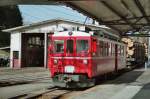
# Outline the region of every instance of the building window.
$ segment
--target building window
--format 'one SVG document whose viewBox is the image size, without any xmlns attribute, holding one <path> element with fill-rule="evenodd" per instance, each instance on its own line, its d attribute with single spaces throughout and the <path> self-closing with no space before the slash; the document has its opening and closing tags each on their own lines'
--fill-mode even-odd
<svg viewBox="0 0 150 99">
<path fill-rule="evenodd" d="M 13 51 L 13 59 L 19 59 L 19 51 Z"/>
</svg>

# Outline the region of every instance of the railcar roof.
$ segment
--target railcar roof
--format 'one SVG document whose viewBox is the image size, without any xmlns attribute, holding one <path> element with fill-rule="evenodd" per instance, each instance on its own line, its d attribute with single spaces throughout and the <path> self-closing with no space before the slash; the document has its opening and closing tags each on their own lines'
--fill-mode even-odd
<svg viewBox="0 0 150 99">
<path fill-rule="evenodd" d="M 63 37 L 76 36 L 83 36 L 81 37 L 86 36 L 91 36 L 91 34 L 86 32 L 78 31 L 65 31 L 61 32 L 56 32 L 52 35 L 55 37 L 63 36 Z M 72 33 L 72 35 L 69 35 L 69 33 Z"/>
</svg>

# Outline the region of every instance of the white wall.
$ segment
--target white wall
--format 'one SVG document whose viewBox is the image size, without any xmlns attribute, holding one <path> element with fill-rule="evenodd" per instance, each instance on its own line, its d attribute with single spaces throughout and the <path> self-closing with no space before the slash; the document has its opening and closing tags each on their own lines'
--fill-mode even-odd
<svg viewBox="0 0 150 99">
<path fill-rule="evenodd" d="M 11 69 L 13 66 L 13 51 L 19 51 L 19 59 L 21 63 L 21 33 L 11 33 L 10 47 L 10 65 Z"/>
<path fill-rule="evenodd" d="M 48 33 L 52 31 L 55 31 L 57 27 L 56 25 L 51 25 L 47 26 L 43 26 L 35 28 L 27 29 L 24 31 L 22 32 L 27 33 Z"/>
</svg>

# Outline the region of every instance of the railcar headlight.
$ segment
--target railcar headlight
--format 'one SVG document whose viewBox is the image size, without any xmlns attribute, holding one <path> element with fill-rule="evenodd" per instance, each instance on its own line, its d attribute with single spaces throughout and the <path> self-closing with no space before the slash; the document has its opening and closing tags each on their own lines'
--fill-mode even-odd
<svg viewBox="0 0 150 99">
<path fill-rule="evenodd" d="M 87 64 L 88 62 L 85 58 L 83 61 L 84 64 Z"/>
<path fill-rule="evenodd" d="M 58 62 L 58 60 L 54 59 L 54 64 L 57 64 Z"/>
</svg>

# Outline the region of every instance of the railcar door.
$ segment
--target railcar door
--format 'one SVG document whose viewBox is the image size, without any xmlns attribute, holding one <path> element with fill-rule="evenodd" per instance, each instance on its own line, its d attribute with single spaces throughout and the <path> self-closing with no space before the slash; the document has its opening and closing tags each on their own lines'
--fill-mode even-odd
<svg viewBox="0 0 150 99">
<path fill-rule="evenodd" d="M 63 58 L 64 64 L 62 65 L 66 66 L 64 68 L 65 73 L 71 73 L 75 72 L 75 53 L 76 55 L 75 50 L 75 38 L 71 37 L 67 38 L 66 40 L 65 49 L 66 47 L 65 53 L 64 60 Z"/>
<path fill-rule="evenodd" d="M 68 73 L 74 73 L 72 72 L 79 73 L 86 73 L 86 72 L 88 68 L 87 68 L 89 64 L 88 65 L 89 61 L 88 57 L 89 55 L 89 47 L 90 41 L 89 43 L 89 38 L 85 38 L 84 36 L 84 38 L 74 37 L 68 37 L 70 38 L 66 39 L 66 50 L 64 60 L 65 72 Z"/>
</svg>

